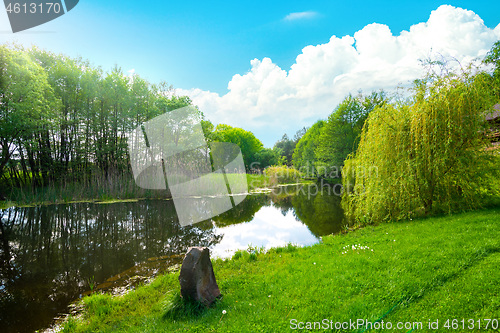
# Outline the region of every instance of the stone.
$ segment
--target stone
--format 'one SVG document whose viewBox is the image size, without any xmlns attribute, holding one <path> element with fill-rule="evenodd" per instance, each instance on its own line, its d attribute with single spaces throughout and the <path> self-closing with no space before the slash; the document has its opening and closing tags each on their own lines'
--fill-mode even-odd
<svg viewBox="0 0 500 333">
<path fill-rule="evenodd" d="M 221 294 L 214 275 L 213 268 L 210 258 L 209 249 L 206 247 L 190 247 L 184 258 L 180 272 L 179 280 L 181 288 L 181 295 L 184 299 L 197 301 L 208 307 L 218 298 L 222 295 Z"/>
</svg>

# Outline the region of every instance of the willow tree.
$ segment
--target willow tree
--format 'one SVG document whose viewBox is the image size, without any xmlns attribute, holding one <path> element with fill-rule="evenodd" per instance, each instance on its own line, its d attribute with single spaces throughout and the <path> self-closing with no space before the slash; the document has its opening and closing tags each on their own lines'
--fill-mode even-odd
<svg viewBox="0 0 500 333">
<path fill-rule="evenodd" d="M 374 222 L 409 218 L 417 215 L 476 208 L 485 203 L 487 197 L 499 195 L 499 156 L 485 149 L 488 144 L 485 134 L 485 113 L 495 104 L 482 76 L 466 75 L 451 75 L 416 83 L 412 100 L 405 104 L 394 105 L 384 104 L 370 114 L 364 127 L 357 152 L 345 162 L 343 182 L 346 190 L 343 196 L 343 206 L 348 216 L 358 221 Z"/>
</svg>

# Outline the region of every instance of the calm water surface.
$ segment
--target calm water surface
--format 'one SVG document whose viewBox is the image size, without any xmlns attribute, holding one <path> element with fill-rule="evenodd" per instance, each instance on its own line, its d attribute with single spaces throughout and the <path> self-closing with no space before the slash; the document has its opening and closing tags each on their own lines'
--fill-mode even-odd
<svg viewBox="0 0 500 333">
<path fill-rule="evenodd" d="M 180 227 L 172 201 L 156 200 L 107 204 L 85 203 L 23 208 L 11 208 L 0 211 L 0 332 L 29 332 L 49 326 L 57 315 L 68 311 L 68 304 L 93 290 L 114 291 L 128 289 L 182 262 L 182 256 L 190 246 L 210 246 L 212 257 L 230 257 L 237 249 L 246 249 L 250 246 L 269 248 L 293 243 L 303 245 L 318 243 L 320 236 L 339 232 L 343 224 L 343 214 L 338 196 L 325 194 L 309 195 L 307 190 L 300 188 L 280 188 L 270 193 L 251 195 L 231 211 L 192 226 Z"/>
</svg>

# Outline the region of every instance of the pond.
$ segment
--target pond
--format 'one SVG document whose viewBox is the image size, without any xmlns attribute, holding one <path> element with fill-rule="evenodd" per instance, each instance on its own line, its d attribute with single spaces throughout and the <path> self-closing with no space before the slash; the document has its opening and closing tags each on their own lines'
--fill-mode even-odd
<svg viewBox="0 0 500 333">
<path fill-rule="evenodd" d="M 68 312 L 68 304 L 93 291 L 124 291 L 180 264 L 187 249 L 192 246 L 209 246 L 212 257 L 230 258 L 237 249 L 246 249 L 250 246 L 269 248 L 288 244 L 310 245 L 319 241 L 321 236 L 341 231 L 344 221 L 339 197 L 325 193 L 312 194 L 300 187 L 280 187 L 270 192 L 250 195 L 239 205 L 230 211 L 206 221 L 191 226 L 181 227 L 177 219 L 173 202 L 168 200 L 145 200 L 107 204 L 83 203 L 20 208 L 16 207 L 0 210 L 0 326 L 3 332 L 30 332 L 50 326 L 57 315 Z"/>
</svg>

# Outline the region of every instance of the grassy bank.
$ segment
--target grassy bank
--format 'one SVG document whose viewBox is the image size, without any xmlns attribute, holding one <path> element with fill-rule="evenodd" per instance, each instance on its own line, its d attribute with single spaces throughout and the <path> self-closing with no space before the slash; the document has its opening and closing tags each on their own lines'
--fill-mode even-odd
<svg viewBox="0 0 500 333">
<path fill-rule="evenodd" d="M 500 271 L 500 208 L 461 214 L 366 227 L 346 234 L 325 237 L 321 243 L 307 248 L 285 247 L 262 253 L 254 249 L 237 253 L 232 260 L 214 260 L 214 270 L 223 298 L 209 309 L 200 309 L 184 303 L 179 296 L 178 273 L 161 276 L 153 282 L 123 296 L 97 294 L 82 300 L 83 308 L 81 316 L 69 318 L 64 327 L 64 332 L 172 332 L 179 331 L 202 332 L 276 332 L 289 331 L 291 327 L 307 327 L 306 322 L 321 322 L 324 318 L 336 322 L 347 322 L 358 319 L 391 323 L 395 329 L 398 322 L 421 322 L 423 329 L 419 330 L 418 323 L 390 331 L 399 332 L 419 331 L 428 331 L 429 320 L 434 323 L 438 320 L 439 331 L 449 331 L 444 327 L 447 319 L 465 319 L 465 325 L 471 325 L 468 319 L 475 319 L 474 329 L 456 329 L 451 331 L 478 331 L 479 319 L 483 331 L 491 331 L 493 322 L 489 322 L 490 328 L 484 329 L 488 319 L 500 319 Z M 341 331 L 363 332 L 352 327 Z"/>
</svg>

